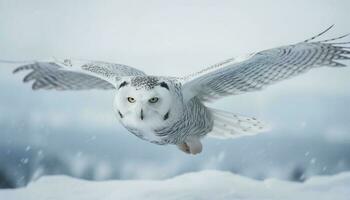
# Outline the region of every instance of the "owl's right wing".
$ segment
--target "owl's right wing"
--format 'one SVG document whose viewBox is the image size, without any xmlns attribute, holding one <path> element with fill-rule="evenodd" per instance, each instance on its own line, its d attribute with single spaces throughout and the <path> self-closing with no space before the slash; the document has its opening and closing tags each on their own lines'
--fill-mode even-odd
<svg viewBox="0 0 350 200">
<path fill-rule="evenodd" d="M 271 84 L 290 78 L 308 71 L 313 68 L 325 66 L 336 67 L 343 67 L 347 65 L 337 62 L 340 60 L 346 60 L 350 58 L 345 55 L 350 54 L 350 47 L 343 46 L 344 43 L 334 43 L 333 41 L 344 37 L 348 35 L 332 39 L 316 42 L 309 42 L 326 32 L 330 28 L 318 35 L 308 40 L 299 43 L 266 50 L 253 54 L 241 60 L 231 59 L 218 64 L 192 75 L 183 78 L 183 91 L 184 99 L 188 100 L 194 97 L 201 99 L 203 101 L 209 101 L 224 97 L 229 95 L 233 95 L 260 90 Z"/>
<path fill-rule="evenodd" d="M 26 70 L 30 70 L 30 72 L 24 77 L 23 82 L 28 82 L 34 80 L 32 87 L 33 90 L 44 89 L 67 90 L 77 90 L 100 89 L 113 89 L 117 87 L 116 84 L 118 79 L 124 76 L 143 76 L 147 74 L 135 68 L 124 65 L 104 62 L 96 61 L 86 61 L 65 59 L 67 60 L 57 60 L 46 62 L 35 62 L 18 67 L 13 72 L 15 73 Z"/>
</svg>

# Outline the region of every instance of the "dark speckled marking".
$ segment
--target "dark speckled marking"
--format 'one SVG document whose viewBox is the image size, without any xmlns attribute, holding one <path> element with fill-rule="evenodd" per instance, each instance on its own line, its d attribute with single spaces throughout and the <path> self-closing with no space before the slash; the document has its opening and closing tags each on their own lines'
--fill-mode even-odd
<svg viewBox="0 0 350 200">
<path fill-rule="evenodd" d="M 162 81 L 159 85 L 162 87 L 167 88 L 165 89 L 169 90 L 169 87 L 167 83 L 163 82 Z"/>
<path fill-rule="evenodd" d="M 121 83 L 118 89 L 120 89 L 120 88 L 125 86 L 129 84 L 125 81 Z"/>
<path fill-rule="evenodd" d="M 123 118 L 123 116 L 119 110 L 118 111 L 119 116 L 120 114 L 120 118 Z"/>
<path fill-rule="evenodd" d="M 141 88 L 148 89 L 146 90 L 153 89 L 156 85 L 160 85 L 158 83 L 159 79 L 157 77 L 149 76 L 136 76 L 131 79 L 131 85 L 137 88 Z"/>
<path fill-rule="evenodd" d="M 169 117 L 169 112 L 171 111 L 169 111 L 164 115 L 163 120 L 167 120 Z"/>
</svg>

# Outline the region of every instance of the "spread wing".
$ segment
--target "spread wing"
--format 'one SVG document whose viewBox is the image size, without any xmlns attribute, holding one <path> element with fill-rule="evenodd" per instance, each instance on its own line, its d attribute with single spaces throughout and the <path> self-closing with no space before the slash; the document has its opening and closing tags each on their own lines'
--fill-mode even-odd
<svg viewBox="0 0 350 200">
<path fill-rule="evenodd" d="M 118 78 L 125 76 L 143 76 L 145 73 L 134 68 L 124 65 L 104 62 L 96 61 L 89 61 L 69 60 L 67 59 L 62 61 L 58 60 L 49 62 L 35 62 L 21 66 L 15 69 L 14 73 L 22 71 L 31 71 L 24 77 L 23 82 L 28 82 L 33 80 L 32 86 L 33 90 L 44 89 L 69 90 L 105 89 L 114 89 Z"/>
<path fill-rule="evenodd" d="M 211 101 L 222 97 L 260 90 L 267 86 L 282 80 L 287 79 L 308 71 L 310 69 L 324 66 L 335 67 L 342 67 L 347 66 L 337 61 L 350 59 L 345 55 L 350 54 L 350 47 L 343 46 L 350 43 L 334 43 L 335 40 L 346 37 L 346 35 L 328 40 L 313 42 L 312 41 L 330 29 L 331 27 L 318 35 L 300 43 L 262 51 L 251 55 L 241 60 L 230 59 L 192 75 L 184 77 L 183 90 L 185 101 L 195 96 L 204 101 Z"/>
</svg>

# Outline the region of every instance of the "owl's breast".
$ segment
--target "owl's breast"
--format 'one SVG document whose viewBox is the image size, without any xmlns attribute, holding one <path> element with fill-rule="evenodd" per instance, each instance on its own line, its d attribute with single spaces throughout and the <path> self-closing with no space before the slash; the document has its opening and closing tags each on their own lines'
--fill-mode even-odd
<svg viewBox="0 0 350 200">
<path fill-rule="evenodd" d="M 149 141 L 149 142 L 162 145 L 164 144 L 168 144 L 167 136 L 166 135 L 160 136 L 153 130 L 149 128 L 145 127 L 137 127 L 125 125 L 123 124 L 126 129 L 134 135 L 138 137 L 143 140 Z"/>
</svg>

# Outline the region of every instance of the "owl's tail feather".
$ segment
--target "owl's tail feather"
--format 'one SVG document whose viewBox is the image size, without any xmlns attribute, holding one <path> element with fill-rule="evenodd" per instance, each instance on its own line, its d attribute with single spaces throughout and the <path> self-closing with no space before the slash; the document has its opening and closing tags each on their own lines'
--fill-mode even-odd
<svg viewBox="0 0 350 200">
<path fill-rule="evenodd" d="M 269 130 L 268 125 L 260 121 L 253 117 L 248 117 L 236 114 L 230 113 L 225 111 L 209 108 L 212 114 L 214 121 L 213 130 L 207 135 L 212 137 L 224 139 L 229 138 L 234 138 L 247 135 L 254 135 Z"/>
</svg>

